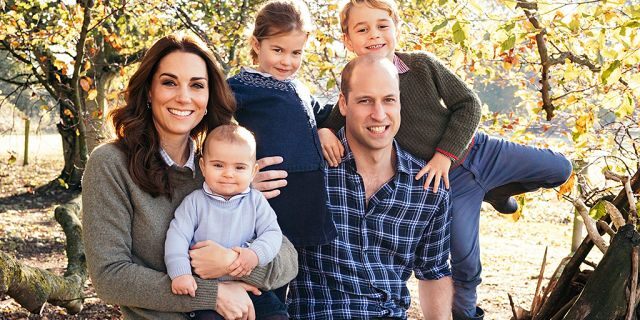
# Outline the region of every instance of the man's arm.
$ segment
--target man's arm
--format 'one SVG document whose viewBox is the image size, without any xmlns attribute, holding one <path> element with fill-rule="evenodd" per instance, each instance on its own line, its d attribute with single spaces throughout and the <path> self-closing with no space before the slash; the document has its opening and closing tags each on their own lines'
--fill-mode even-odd
<svg viewBox="0 0 640 320">
<path fill-rule="evenodd" d="M 424 320 L 447 320 L 451 319 L 453 289 L 453 285 L 451 277 L 444 277 L 437 280 L 419 280 L 419 298 Z"/>
</svg>

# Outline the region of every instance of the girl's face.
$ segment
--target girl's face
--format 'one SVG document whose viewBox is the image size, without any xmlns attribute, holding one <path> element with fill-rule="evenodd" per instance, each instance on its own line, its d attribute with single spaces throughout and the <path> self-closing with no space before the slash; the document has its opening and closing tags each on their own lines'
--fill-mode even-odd
<svg viewBox="0 0 640 320">
<path fill-rule="evenodd" d="M 151 82 L 151 88 L 148 94 L 153 116 L 153 120 L 161 141 L 184 138 L 188 137 L 191 130 L 197 126 L 203 118 L 206 110 L 209 96 L 208 79 L 206 64 L 204 60 L 196 54 L 178 51 L 174 51 L 161 59 Z"/>
<path fill-rule="evenodd" d="M 256 52 L 258 59 L 258 71 L 270 74 L 275 78 L 279 80 L 284 80 L 291 77 L 299 70 L 307 38 L 307 34 L 299 30 L 295 30 L 288 33 L 264 39 L 259 42 L 254 36 L 252 39 L 252 49 Z"/>
</svg>

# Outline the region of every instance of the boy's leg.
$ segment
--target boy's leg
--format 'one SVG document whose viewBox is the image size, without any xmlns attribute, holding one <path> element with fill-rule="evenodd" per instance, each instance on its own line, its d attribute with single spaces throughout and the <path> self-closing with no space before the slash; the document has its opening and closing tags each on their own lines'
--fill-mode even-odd
<svg viewBox="0 0 640 320">
<path fill-rule="evenodd" d="M 548 149 L 536 148 L 486 136 L 483 146 L 479 148 L 471 165 L 477 169 L 480 175 L 479 180 L 490 194 L 501 193 L 497 196 L 505 196 L 533 191 L 541 188 L 552 188 L 560 185 L 568 179 L 572 171 L 571 163 L 561 154 Z"/>
<path fill-rule="evenodd" d="M 477 299 L 476 288 L 481 282 L 481 271 L 479 233 L 479 214 L 485 190 L 477 183 L 475 174 L 464 167 L 459 167 L 452 171 L 450 176 L 451 186 L 451 212 L 452 216 L 451 229 L 451 255 L 452 277 L 454 281 L 454 288 L 453 311 L 455 319 L 473 319 L 476 315 L 476 303 Z"/>
<path fill-rule="evenodd" d="M 256 316 L 256 320 L 275 320 L 288 319 L 288 315 L 286 306 L 276 295 L 273 291 L 263 291 L 261 295 L 255 295 L 251 293 L 248 293 L 253 303 L 255 311 Z"/>
<path fill-rule="evenodd" d="M 476 312 L 476 288 L 481 281 L 481 270 L 479 240 L 479 213 L 482 200 L 488 190 L 511 183 L 518 183 L 526 191 L 532 191 L 542 187 L 552 187 L 562 184 L 571 175 L 571 164 L 564 156 L 550 150 L 530 147 L 499 139 L 495 139 L 480 133 L 476 135 L 476 143 L 462 166 L 451 172 L 452 206 L 451 243 L 452 269 L 455 289 L 454 300 L 454 313 L 472 318 Z"/>
</svg>

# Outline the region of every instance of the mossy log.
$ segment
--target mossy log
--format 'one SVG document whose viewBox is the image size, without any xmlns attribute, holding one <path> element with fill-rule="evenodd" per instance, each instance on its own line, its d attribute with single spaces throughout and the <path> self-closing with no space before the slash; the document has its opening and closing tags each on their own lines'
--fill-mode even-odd
<svg viewBox="0 0 640 320">
<path fill-rule="evenodd" d="M 83 290 L 87 277 L 87 272 L 83 246 L 81 224 L 78 216 L 81 206 L 79 197 L 66 204 L 57 207 L 55 211 L 55 219 L 62 227 L 66 236 L 66 250 L 68 262 L 67 269 L 63 276 L 57 275 L 49 271 L 25 265 L 5 253 L 0 252 L 0 294 L 5 293 L 12 298 L 31 313 L 40 314 L 46 302 L 65 308 L 71 314 L 78 314 L 83 309 Z"/>
</svg>

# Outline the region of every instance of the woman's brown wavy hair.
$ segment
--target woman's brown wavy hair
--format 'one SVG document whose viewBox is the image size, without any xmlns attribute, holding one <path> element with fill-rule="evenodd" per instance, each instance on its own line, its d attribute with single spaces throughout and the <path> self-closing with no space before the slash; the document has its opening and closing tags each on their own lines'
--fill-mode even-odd
<svg viewBox="0 0 640 320">
<path fill-rule="evenodd" d="M 168 167 L 160 155 L 160 140 L 153 119 L 151 110 L 147 108 L 148 96 L 151 86 L 151 82 L 161 59 L 173 52 L 177 51 L 191 53 L 198 55 L 205 61 L 208 75 L 209 98 L 207 106 L 207 113 L 199 124 L 191 130 L 190 136 L 198 142 L 206 132 L 222 124 L 230 123 L 236 107 L 235 100 L 223 73 L 218 66 L 212 53 L 198 37 L 192 34 L 179 32 L 159 39 L 145 54 L 137 70 L 131 78 L 125 91 L 125 104 L 113 110 L 110 114 L 116 134 L 116 144 L 128 157 L 128 171 L 133 180 L 141 189 L 155 197 L 163 195 L 171 197 L 171 187 Z"/>
</svg>

